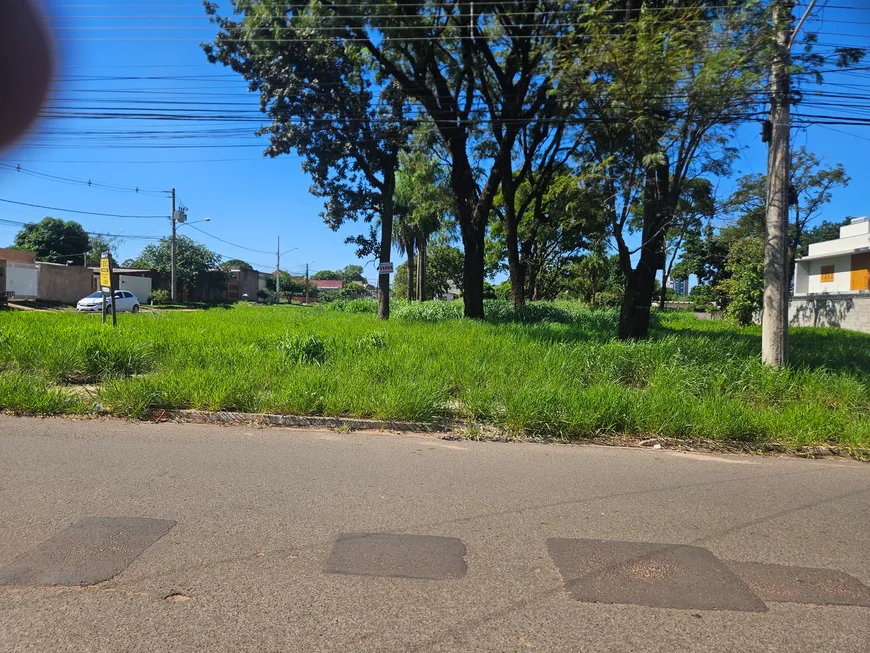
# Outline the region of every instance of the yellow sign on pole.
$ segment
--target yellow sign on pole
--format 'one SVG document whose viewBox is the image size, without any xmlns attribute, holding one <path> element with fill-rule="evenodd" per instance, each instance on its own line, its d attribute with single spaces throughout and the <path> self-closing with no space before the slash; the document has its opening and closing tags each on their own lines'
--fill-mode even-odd
<svg viewBox="0 0 870 653">
<path fill-rule="evenodd" d="M 111 280 L 109 262 L 109 258 L 101 258 L 100 265 L 100 287 L 108 289 L 111 287 Z"/>
</svg>

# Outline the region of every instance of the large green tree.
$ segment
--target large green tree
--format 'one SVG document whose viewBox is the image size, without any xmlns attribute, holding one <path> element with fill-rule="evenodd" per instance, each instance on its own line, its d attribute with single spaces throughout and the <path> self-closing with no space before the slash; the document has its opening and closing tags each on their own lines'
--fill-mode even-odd
<svg viewBox="0 0 870 653">
<path fill-rule="evenodd" d="M 620 314 L 619 337 L 644 338 L 648 332 L 657 271 L 665 266 L 665 242 L 679 203 L 693 178 L 726 173 L 735 153 L 728 143 L 735 127 L 751 115 L 763 75 L 766 40 L 760 37 L 767 19 L 756 3 L 735 3 L 727 8 L 717 2 L 668 3 L 633 0 L 626 3 L 603 3 L 599 9 L 607 14 L 602 20 L 588 23 L 582 38 L 583 46 L 565 67 L 563 83 L 574 89 L 585 119 L 593 121 L 588 127 L 592 165 L 586 167 L 588 177 L 599 178 L 607 204 L 610 227 L 627 282 Z M 630 245 L 631 219 L 639 213 L 639 246 Z M 591 51 L 600 53 L 597 60 L 582 56 Z M 621 13 L 612 11 L 616 4 L 622 7 Z"/>
<path fill-rule="evenodd" d="M 378 77 L 379 70 L 359 43 L 346 37 L 363 22 L 356 18 L 344 24 L 336 19 L 331 5 L 318 2 L 289 4 L 273 0 L 233 0 L 234 18 L 219 17 L 217 3 L 206 2 L 206 11 L 220 30 L 213 43 L 203 46 L 210 61 L 227 65 L 248 80 L 250 89 L 259 92 L 261 109 L 273 122 L 259 132 L 270 136 L 269 157 L 295 153 L 303 158 L 303 170 L 313 178 L 311 193 L 327 199 L 322 216 L 329 228 L 336 229 L 349 220 L 381 221 L 380 237 L 351 239 L 360 245 L 360 255 L 376 253 L 382 263 L 389 261 L 392 241 L 393 199 L 398 156 L 410 136 L 405 95 L 400 84 Z M 379 275 L 379 318 L 389 318 L 389 274 Z M 358 15 L 363 11 L 354 7 L 353 12 Z"/>
<path fill-rule="evenodd" d="M 176 237 L 177 279 L 179 284 L 188 291 L 226 282 L 228 273 L 220 268 L 220 255 L 210 250 L 204 245 L 196 242 L 189 237 L 181 235 Z M 165 279 L 169 279 L 171 275 L 171 238 L 165 236 L 157 243 L 146 246 L 138 257 L 132 262 L 133 266 L 152 269 Z"/>
<path fill-rule="evenodd" d="M 312 275 L 310 279 L 317 280 L 340 280 L 346 283 L 365 283 L 365 279 L 363 276 L 363 267 L 358 265 L 350 264 L 341 269 L 335 271 L 327 269 L 319 271 Z"/>
<path fill-rule="evenodd" d="M 84 265 L 84 254 L 89 251 L 89 236 L 82 226 L 77 222 L 48 217 L 38 222 L 26 224 L 23 229 L 16 234 L 14 241 L 14 246 L 19 249 L 33 251 L 37 259 L 57 263 L 64 263 L 68 260 L 72 261 L 74 265 Z"/>
<path fill-rule="evenodd" d="M 574 3 L 549 0 L 515 0 L 508 2 L 487 2 L 474 6 L 466 0 L 448 1 L 424 0 L 398 3 L 316 3 L 323 24 L 329 25 L 335 36 L 360 45 L 375 61 L 383 85 L 396 84 L 416 105 L 417 111 L 433 124 L 449 160 L 449 182 L 464 249 L 465 316 L 482 319 L 485 240 L 490 211 L 503 174 L 507 171 L 520 127 L 542 118 L 541 111 L 553 89 L 551 69 L 557 51 L 563 48 L 561 37 L 572 30 L 584 11 Z"/>
<path fill-rule="evenodd" d="M 230 260 L 223 261 L 220 266 L 222 270 L 231 270 L 235 269 L 252 270 L 254 269 L 252 265 L 240 259 L 228 259 Z"/>
</svg>

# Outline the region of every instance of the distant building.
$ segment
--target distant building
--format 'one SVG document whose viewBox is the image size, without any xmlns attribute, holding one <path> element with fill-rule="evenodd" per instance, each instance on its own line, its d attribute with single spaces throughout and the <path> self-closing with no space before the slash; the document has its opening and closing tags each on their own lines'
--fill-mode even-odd
<svg viewBox="0 0 870 653">
<path fill-rule="evenodd" d="M 677 296 L 684 296 L 688 294 L 688 280 L 684 279 L 678 279 L 671 277 L 669 281 L 669 285 L 671 289 L 673 289 Z"/>
</svg>

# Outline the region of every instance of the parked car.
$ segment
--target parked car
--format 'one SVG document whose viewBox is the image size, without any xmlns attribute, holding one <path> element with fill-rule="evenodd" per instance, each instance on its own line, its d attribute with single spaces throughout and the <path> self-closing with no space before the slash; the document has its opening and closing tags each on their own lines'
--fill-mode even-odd
<svg viewBox="0 0 870 653">
<path fill-rule="evenodd" d="M 114 297 L 107 302 L 107 309 L 111 310 L 112 301 L 114 301 L 116 312 L 125 312 L 138 313 L 140 309 L 140 303 L 137 297 L 128 291 L 117 290 L 114 294 Z M 98 291 L 80 300 L 77 304 L 77 310 L 85 312 L 102 312 L 102 301 L 103 293 Z"/>
</svg>

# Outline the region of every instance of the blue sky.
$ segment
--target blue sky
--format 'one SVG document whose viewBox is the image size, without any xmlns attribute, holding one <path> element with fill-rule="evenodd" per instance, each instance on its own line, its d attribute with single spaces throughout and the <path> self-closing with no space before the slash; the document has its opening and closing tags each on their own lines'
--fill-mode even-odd
<svg viewBox="0 0 870 653">
<path fill-rule="evenodd" d="M 283 253 L 282 268 L 298 273 L 308 262 L 314 270 L 360 263 L 343 238 L 364 228 L 352 223 L 336 234 L 325 227 L 318 215 L 322 201 L 308 194 L 309 179 L 302 173 L 298 157 L 262 158 L 265 139 L 252 135 L 258 124 L 171 123 L 149 120 L 99 120 L 68 117 L 43 120 L 23 143 L 0 157 L 2 163 L 38 173 L 99 184 L 156 191 L 176 188 L 179 201 L 188 207 L 190 222 L 210 217 L 210 222 L 180 229 L 226 257 L 246 259 L 260 269 L 273 269 L 278 235 Z M 197 0 L 168 2 L 69 0 L 47 4 L 47 10 L 57 34 L 60 66 L 51 110 L 64 113 L 136 107 L 149 110 L 172 103 L 213 102 L 213 112 L 241 111 L 254 115 L 258 100 L 234 73 L 208 63 L 198 45 L 215 34 Z M 170 200 L 165 195 L 88 186 L 0 168 L 0 199 L 92 212 L 131 215 L 169 215 Z M 853 179 L 849 188 L 836 192 L 823 217 L 830 219 L 870 213 L 866 190 L 870 128 L 853 126 L 815 127 L 795 132 L 794 141 L 832 162 L 842 162 Z M 169 233 L 169 220 L 121 218 L 82 215 L 0 202 L 0 219 L 26 222 L 50 215 L 80 221 L 87 230 L 156 238 Z M 823 14 L 825 23 L 816 21 L 808 26 L 821 32 L 822 52 L 832 44 L 870 45 L 870 1 L 833 0 Z M 767 149 L 760 141 L 758 124 L 741 127 L 737 140 L 743 149 L 734 174 L 764 171 Z M 870 95 L 870 71 L 828 74 L 824 90 Z M 130 239 L 120 244 L 119 261 L 136 255 L 147 242 Z M 177 138 L 194 129 L 229 129 L 209 137 Z M 0 246 L 10 244 L 18 228 L 0 224 Z M 834 105 L 823 110 L 828 113 L 854 112 Z M 727 191 L 731 182 L 722 180 L 719 191 Z M 366 272 L 374 282 L 373 267 Z M 181 109 L 194 105 L 174 104 Z"/>
</svg>

